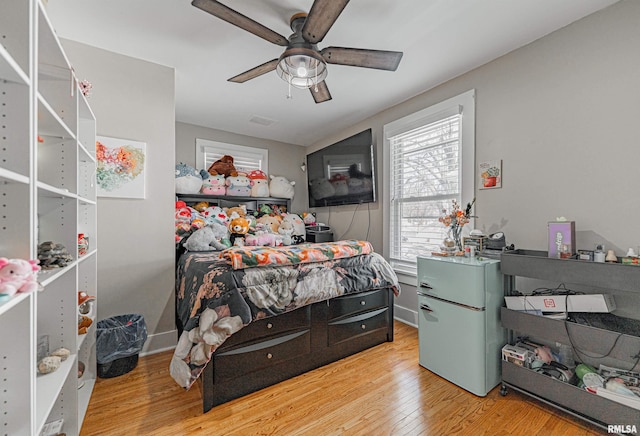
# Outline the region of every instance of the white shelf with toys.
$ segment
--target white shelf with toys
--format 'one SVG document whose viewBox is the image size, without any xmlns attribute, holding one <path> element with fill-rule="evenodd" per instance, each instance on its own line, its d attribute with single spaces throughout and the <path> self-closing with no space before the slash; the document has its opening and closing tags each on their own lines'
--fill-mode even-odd
<svg viewBox="0 0 640 436">
<path fill-rule="evenodd" d="M 78 335 L 78 291 L 84 291 L 93 296 L 97 295 L 97 209 L 95 181 L 96 162 L 91 152 L 95 143 L 96 122 L 40 0 L 4 0 L 0 17 L 0 113 L 3 123 L 0 139 L 0 227 L 0 329 L 0 359 L 3 363 L 0 373 L 0 427 L 5 435 L 38 435 L 49 422 L 62 421 L 62 433 L 79 434 L 96 376 L 95 363 L 95 326 L 84 335 Z M 6 273 L 15 264 L 27 271 L 28 278 L 16 286 Z M 79 254 L 78 248 L 78 233 L 90 237 L 90 245 Z M 41 270 L 36 272 L 29 260 L 40 259 Z M 86 368 L 80 381 L 78 375 L 79 361 Z M 41 251 L 50 246 L 48 258 Z M 96 301 L 92 301 L 92 313 L 96 313 Z"/>
</svg>

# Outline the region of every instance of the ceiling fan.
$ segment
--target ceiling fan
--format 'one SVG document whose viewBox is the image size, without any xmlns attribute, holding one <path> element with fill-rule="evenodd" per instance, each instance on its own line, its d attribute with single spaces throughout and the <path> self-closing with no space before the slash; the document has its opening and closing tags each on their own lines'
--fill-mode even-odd
<svg viewBox="0 0 640 436">
<path fill-rule="evenodd" d="M 325 81 L 327 74 L 326 63 L 394 71 L 398 68 L 403 52 L 340 47 L 329 47 L 319 50 L 316 46 L 325 36 L 350 0 L 315 0 L 309 13 L 297 13 L 290 18 L 290 26 L 294 33 L 287 38 L 244 15 L 215 0 L 193 0 L 192 5 L 217 17 L 268 41 L 286 48 L 281 56 L 231 78 L 227 81 L 242 83 L 276 69 L 279 76 L 292 86 L 300 88 L 309 88 L 316 103 L 327 101 L 332 98 Z"/>
</svg>

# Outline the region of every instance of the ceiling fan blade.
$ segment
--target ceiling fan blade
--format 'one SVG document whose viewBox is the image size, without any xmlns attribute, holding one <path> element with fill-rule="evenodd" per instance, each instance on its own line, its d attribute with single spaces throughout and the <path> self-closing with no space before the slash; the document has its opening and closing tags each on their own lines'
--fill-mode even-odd
<svg viewBox="0 0 640 436">
<path fill-rule="evenodd" d="M 307 17 L 304 25 L 302 29 L 302 35 L 305 40 L 313 44 L 320 42 L 325 36 L 347 4 L 349 3 L 349 0 L 315 0 Z"/>
<path fill-rule="evenodd" d="M 331 95 L 326 84 L 326 81 L 323 81 L 317 84 L 317 92 L 316 90 L 316 86 L 312 86 L 309 88 L 314 99 L 316 103 L 321 103 L 332 99 Z"/>
<path fill-rule="evenodd" d="M 288 42 L 287 38 L 257 22 L 234 10 L 214 0 L 193 0 L 192 5 L 212 15 L 251 33 L 268 41 L 281 46 L 287 46 Z"/>
<path fill-rule="evenodd" d="M 320 52 L 327 63 L 387 70 L 396 71 L 404 52 L 374 50 L 338 47 L 327 47 Z"/>
<path fill-rule="evenodd" d="M 227 81 L 238 83 L 243 83 L 249 80 L 257 77 L 264 74 L 275 70 L 278 64 L 279 59 L 276 58 L 249 70 L 242 73 L 229 79 Z"/>
</svg>

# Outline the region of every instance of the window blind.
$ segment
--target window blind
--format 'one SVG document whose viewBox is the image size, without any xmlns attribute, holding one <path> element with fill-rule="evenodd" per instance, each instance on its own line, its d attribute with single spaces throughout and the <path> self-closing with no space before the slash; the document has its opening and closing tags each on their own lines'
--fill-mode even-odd
<svg viewBox="0 0 640 436">
<path fill-rule="evenodd" d="M 415 267 L 416 256 L 434 251 L 440 251 L 439 247 L 445 236 L 446 228 L 438 221 L 443 209 L 449 210 L 453 199 L 460 201 L 461 193 L 460 137 L 461 115 L 457 113 L 452 115 L 448 114 L 441 118 L 410 130 L 399 132 L 389 137 L 391 166 L 391 178 L 390 249 L 389 256 L 392 264 L 399 269 Z"/>
</svg>

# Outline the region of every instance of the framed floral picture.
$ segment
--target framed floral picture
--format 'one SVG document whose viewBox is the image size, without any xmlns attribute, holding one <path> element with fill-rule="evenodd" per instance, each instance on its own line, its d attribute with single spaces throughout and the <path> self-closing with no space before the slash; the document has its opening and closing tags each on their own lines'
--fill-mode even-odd
<svg viewBox="0 0 640 436">
<path fill-rule="evenodd" d="M 487 161 L 479 163 L 480 185 L 480 189 L 493 189 L 500 188 L 502 184 L 502 160 L 494 160 L 492 161 Z"/>
<path fill-rule="evenodd" d="M 100 136 L 96 136 L 96 166 L 97 195 L 101 197 L 111 197 L 141 199 L 145 199 L 145 175 L 146 143 L 136 141 Z"/>
</svg>

